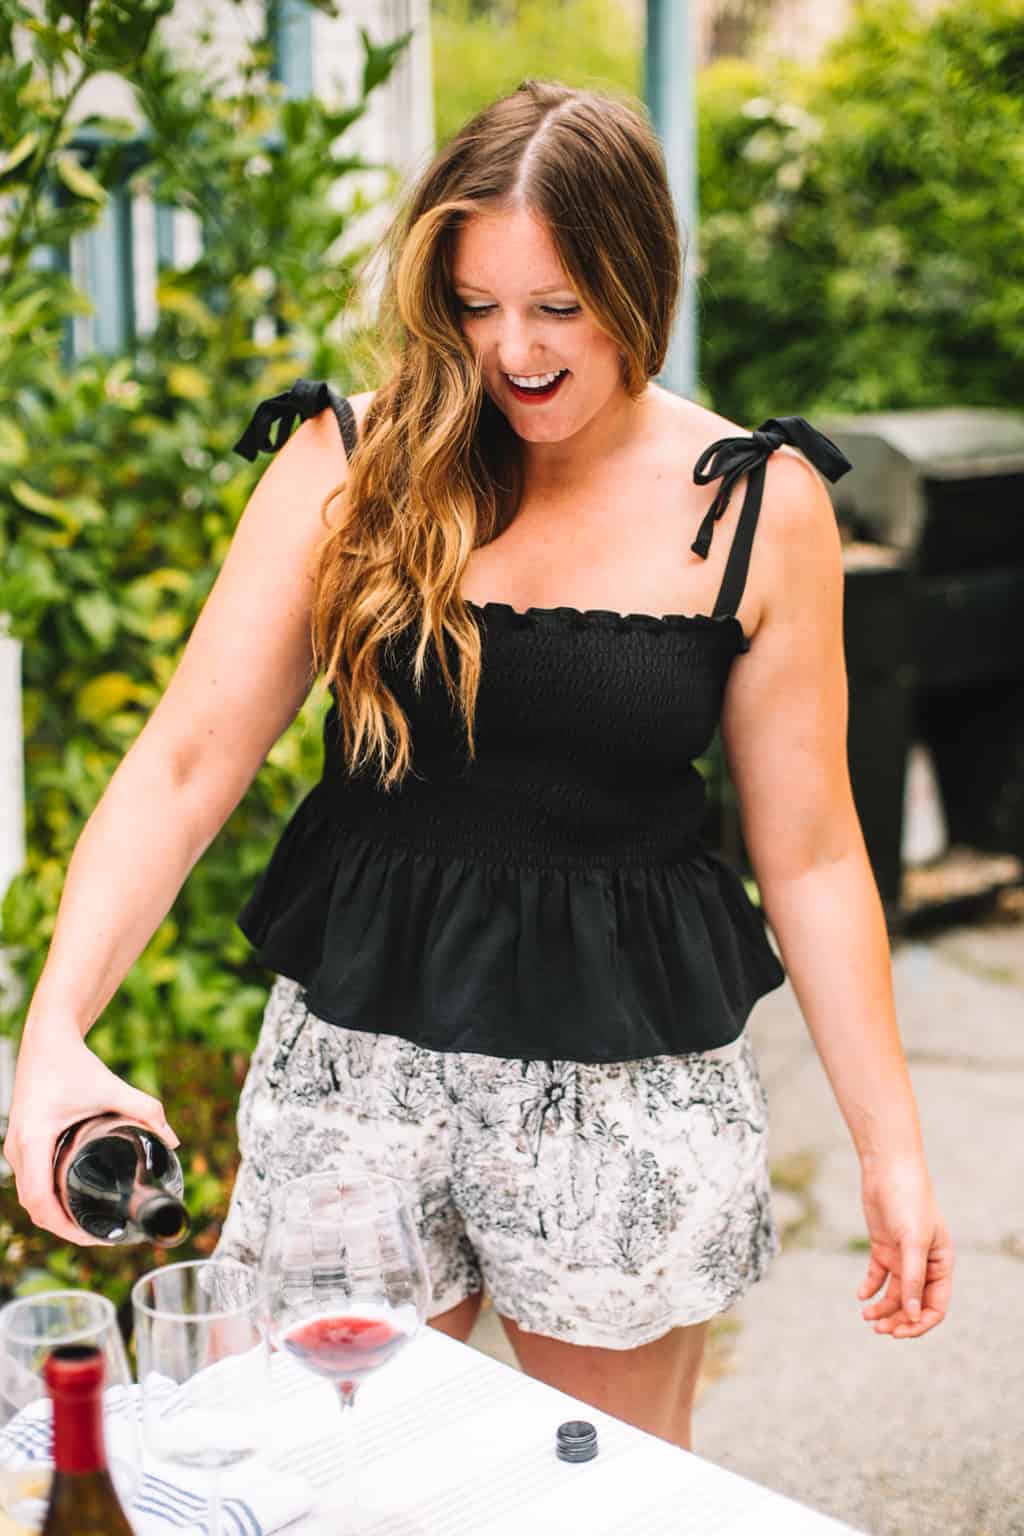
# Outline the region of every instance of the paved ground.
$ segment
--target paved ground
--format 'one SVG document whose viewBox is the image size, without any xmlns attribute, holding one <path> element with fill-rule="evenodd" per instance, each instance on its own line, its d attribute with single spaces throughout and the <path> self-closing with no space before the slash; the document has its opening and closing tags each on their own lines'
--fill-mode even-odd
<svg viewBox="0 0 1024 1536">
<path fill-rule="evenodd" d="M 777 1214 L 784 1225 L 784 1248 L 769 1277 L 715 1327 L 695 1416 L 695 1449 L 700 1455 L 879 1536 L 1024 1536 L 1024 1031 L 1024 914 L 1008 906 L 1001 920 L 895 946 L 894 969 L 901 1030 L 918 1098 L 932 1178 L 959 1254 L 952 1309 L 944 1325 L 922 1339 L 899 1341 L 877 1334 L 861 1318 L 856 1292 L 867 1268 L 857 1160 L 820 1063 L 788 986 L 762 1001 L 750 1025 L 771 1107 L 770 1155 Z M 494 1313 L 484 1312 L 471 1342 L 512 1361 Z"/>
</svg>

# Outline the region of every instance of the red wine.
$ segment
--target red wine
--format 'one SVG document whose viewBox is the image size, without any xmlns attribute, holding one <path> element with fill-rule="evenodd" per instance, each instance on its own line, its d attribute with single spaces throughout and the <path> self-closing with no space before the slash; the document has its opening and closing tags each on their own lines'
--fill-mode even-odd
<svg viewBox="0 0 1024 1536">
<path fill-rule="evenodd" d="M 103 1115 L 84 1121 L 66 1131 L 57 1144 L 54 1161 L 54 1188 L 68 1216 L 90 1236 L 104 1243 L 114 1244 L 145 1239 L 164 1247 L 176 1246 L 188 1236 L 190 1221 L 182 1199 L 184 1183 L 180 1162 L 172 1149 L 148 1129 L 113 1115 Z"/>
<path fill-rule="evenodd" d="M 391 1359 L 408 1340 L 409 1335 L 388 1318 L 351 1314 L 326 1314 L 293 1325 L 281 1334 L 280 1344 L 306 1369 L 343 1385 L 357 1385 L 368 1375 Z"/>
<path fill-rule="evenodd" d="M 71 1345 L 54 1348 L 43 1366 L 44 1378 L 53 1403 L 54 1474 L 50 1490 L 48 1508 L 40 1536 L 132 1536 L 132 1530 L 111 1480 L 107 1466 L 102 1417 L 103 1356 L 96 1347 Z"/>
</svg>

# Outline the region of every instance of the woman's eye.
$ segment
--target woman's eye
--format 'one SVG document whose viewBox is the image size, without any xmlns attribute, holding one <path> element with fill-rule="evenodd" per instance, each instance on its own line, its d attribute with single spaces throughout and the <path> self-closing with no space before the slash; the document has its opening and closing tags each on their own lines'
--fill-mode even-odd
<svg viewBox="0 0 1024 1536">
<path fill-rule="evenodd" d="M 564 308 L 552 306 L 540 306 L 545 313 L 562 318 L 568 318 L 577 315 L 582 311 L 579 304 Z M 473 305 L 460 301 L 462 310 L 465 314 L 475 316 L 488 313 L 496 306 L 492 305 Z"/>
</svg>

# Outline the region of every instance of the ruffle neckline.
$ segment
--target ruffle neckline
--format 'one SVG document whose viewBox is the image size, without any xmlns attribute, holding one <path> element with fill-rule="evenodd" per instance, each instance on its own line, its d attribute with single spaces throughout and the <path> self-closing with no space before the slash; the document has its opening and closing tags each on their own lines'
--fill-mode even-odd
<svg viewBox="0 0 1024 1536">
<path fill-rule="evenodd" d="M 642 630 L 654 633 L 692 629 L 719 631 L 728 626 L 734 626 L 743 650 L 748 649 L 750 641 L 736 615 L 670 614 L 660 616 L 639 612 L 623 613 L 615 610 L 593 609 L 584 610 L 567 605 L 518 609 L 506 602 L 490 601 L 481 604 L 464 597 L 464 602 L 469 609 L 490 619 L 496 618 L 510 628 L 538 627 L 616 631 Z"/>
</svg>

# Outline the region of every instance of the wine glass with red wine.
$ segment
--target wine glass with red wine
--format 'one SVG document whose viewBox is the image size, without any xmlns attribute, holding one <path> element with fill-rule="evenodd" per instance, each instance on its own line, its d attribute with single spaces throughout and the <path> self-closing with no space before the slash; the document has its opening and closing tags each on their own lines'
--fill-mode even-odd
<svg viewBox="0 0 1024 1536">
<path fill-rule="evenodd" d="M 343 1492 L 343 1506 L 329 1509 L 346 1533 L 358 1529 L 359 1503 L 355 1480 L 357 1461 L 351 1438 L 351 1411 L 361 1383 L 396 1357 L 418 1332 L 426 1317 L 431 1295 L 427 1264 L 407 1193 L 398 1181 L 357 1166 L 311 1174 L 278 1187 L 274 1192 L 261 1268 L 267 1332 L 282 1368 L 293 1364 L 336 1387 L 341 1407 L 338 1476 Z"/>
</svg>

